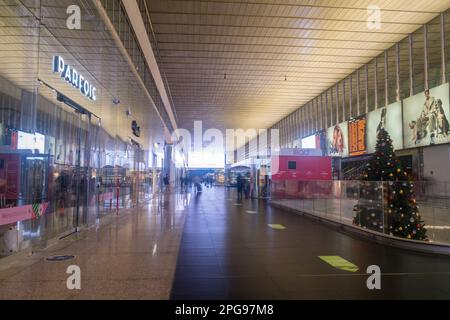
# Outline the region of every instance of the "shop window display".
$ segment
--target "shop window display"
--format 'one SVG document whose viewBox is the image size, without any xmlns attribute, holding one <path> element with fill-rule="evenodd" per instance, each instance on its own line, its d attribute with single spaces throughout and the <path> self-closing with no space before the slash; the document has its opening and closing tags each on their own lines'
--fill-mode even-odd
<svg viewBox="0 0 450 320">
<path fill-rule="evenodd" d="M 131 192 L 138 176 L 133 173 L 136 150 L 131 146 L 127 149 L 124 142 L 118 138 L 111 137 L 103 128 L 93 125 L 88 118 L 57 102 L 53 102 L 44 97 L 46 88 L 40 88 L 42 95 L 37 96 L 35 125 L 31 122 L 22 120 L 22 115 L 19 111 L 22 102 L 14 97 L 27 97 L 5 80 L 0 78 L 1 82 L 7 84 L 3 88 L 11 89 L 11 94 L 1 92 L 0 151 L 0 240 L 0 257 L 31 246 L 37 248 L 45 246 L 48 240 L 72 230 L 78 225 L 91 225 L 99 215 L 110 214 L 113 198 L 122 206 L 133 205 L 133 200 L 139 199 Z M 3 243 L 10 231 L 18 232 L 19 243 L 12 247 Z M 121 198 L 116 200 L 114 195 L 119 185 Z M 108 161 L 104 154 L 110 154 Z"/>
</svg>

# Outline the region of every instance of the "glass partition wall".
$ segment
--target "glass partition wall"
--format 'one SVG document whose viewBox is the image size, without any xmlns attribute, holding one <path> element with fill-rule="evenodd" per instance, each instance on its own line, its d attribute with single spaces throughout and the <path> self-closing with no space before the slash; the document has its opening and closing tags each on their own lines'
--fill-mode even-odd
<svg viewBox="0 0 450 320">
<path fill-rule="evenodd" d="M 36 0 L 27 2 L 11 1 L 0 14 L 0 19 L 8 16 L 15 21 L 5 23 L 0 57 L 0 258 L 28 248 L 35 250 L 46 246 L 51 239 L 67 235 L 79 229 L 98 223 L 100 218 L 117 213 L 116 209 L 135 206 L 149 199 L 149 194 L 153 192 L 148 155 L 149 138 L 145 132 L 142 137 L 131 137 L 131 118 L 124 115 L 130 106 L 135 106 L 135 115 L 143 119 L 139 125 L 143 127 L 151 127 L 138 106 L 148 105 L 148 101 L 143 101 L 135 78 L 91 3 L 83 8 L 83 14 L 89 16 L 83 23 L 81 31 L 68 29 L 66 25 L 66 9 L 72 2 L 61 1 L 51 7 L 44 1 Z M 54 72 L 54 56 L 62 57 L 64 70 L 70 69 L 70 75 Z M 74 72 L 92 85 L 88 94 L 78 87 Z M 118 95 L 124 104 L 115 104 Z M 156 117 L 147 110 L 148 118 Z"/>
<path fill-rule="evenodd" d="M 284 180 L 280 181 L 273 181 L 272 190 L 272 204 L 296 211 L 302 212 L 336 222 L 392 236 L 399 236 L 394 233 L 395 223 L 390 217 L 389 196 L 405 182 L 359 181 L 317 181 Z M 429 243 L 450 245 L 450 216 L 448 212 L 450 201 L 446 196 L 450 191 L 450 183 L 443 182 L 417 181 L 412 184 L 420 218 L 423 222 L 423 227 L 426 231 L 426 239 L 417 239 Z M 358 214 L 359 207 L 366 209 L 367 214 Z M 437 202 L 436 196 L 443 196 Z"/>
</svg>

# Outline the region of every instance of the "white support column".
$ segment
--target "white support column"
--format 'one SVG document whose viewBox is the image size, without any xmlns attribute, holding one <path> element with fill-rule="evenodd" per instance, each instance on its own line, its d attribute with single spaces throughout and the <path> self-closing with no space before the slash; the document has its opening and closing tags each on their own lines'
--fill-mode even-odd
<svg viewBox="0 0 450 320">
<path fill-rule="evenodd" d="M 374 106 L 375 104 L 374 108 L 375 110 L 378 109 L 378 60 L 377 56 L 374 60 Z"/>
<path fill-rule="evenodd" d="M 345 87 L 346 83 L 346 79 L 345 79 L 341 81 L 342 83 L 342 94 L 341 92 L 342 98 L 342 121 L 346 121 L 347 120 L 346 107 L 346 89 Z"/>
<path fill-rule="evenodd" d="M 442 77 L 442 84 L 446 83 L 447 79 L 446 80 L 447 75 L 446 68 L 447 68 L 446 63 L 446 53 L 447 55 L 446 48 L 446 36 L 445 21 L 445 17 L 444 13 L 441 13 L 440 16 L 441 46 L 441 59 L 442 67 L 441 65 Z"/>
<path fill-rule="evenodd" d="M 389 103 L 389 95 L 388 74 L 388 52 L 386 49 L 384 52 L 384 66 L 385 64 L 384 75 L 385 93 L 384 106 L 387 106 Z"/>
<path fill-rule="evenodd" d="M 400 80 L 400 45 L 398 42 L 396 45 L 396 100 L 398 103 L 401 99 L 401 95 Z"/>
<path fill-rule="evenodd" d="M 425 90 L 429 89 L 429 64 L 428 45 L 428 27 L 426 23 L 423 28 L 423 32 L 424 50 L 424 88 Z"/>
<path fill-rule="evenodd" d="M 368 80 L 368 64 L 366 64 L 365 67 L 365 113 L 367 114 L 369 111 L 369 103 L 368 99 L 369 95 Z"/>
<path fill-rule="evenodd" d="M 357 91 L 357 116 L 361 115 L 360 114 L 360 69 L 358 69 L 357 72 L 357 77 L 356 81 L 357 81 L 356 87 Z"/>
<path fill-rule="evenodd" d="M 336 117 L 336 124 L 339 124 L 340 120 L 339 113 L 339 83 L 335 85 L 335 99 Z"/>
<path fill-rule="evenodd" d="M 349 77 L 349 118 L 352 118 L 353 116 L 353 81 L 352 77 L 353 79 L 352 73 Z"/>
<path fill-rule="evenodd" d="M 408 51 L 409 55 L 409 81 L 410 83 L 409 87 L 410 91 L 409 95 L 412 96 L 414 95 L 414 87 L 413 83 L 414 79 L 413 74 L 413 47 L 412 42 L 413 40 L 412 35 L 411 33 L 408 37 L 408 43 L 409 47 Z"/>
</svg>

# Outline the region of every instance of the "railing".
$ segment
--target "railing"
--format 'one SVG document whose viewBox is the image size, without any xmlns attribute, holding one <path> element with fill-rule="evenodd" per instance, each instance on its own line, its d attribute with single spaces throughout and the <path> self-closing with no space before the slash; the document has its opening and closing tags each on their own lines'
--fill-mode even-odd
<svg viewBox="0 0 450 320">
<path fill-rule="evenodd" d="M 343 180 L 353 180 L 358 179 L 362 177 L 365 170 L 366 170 L 366 166 L 367 162 L 364 162 L 364 163 L 357 167 L 354 167 L 350 169 L 343 172 Z"/>
<path fill-rule="evenodd" d="M 363 228 L 373 231 L 401 238 L 450 245 L 450 182 L 431 182 L 427 181 L 405 182 L 329 181 L 306 181 L 288 180 L 286 181 L 274 181 L 272 185 L 272 203 L 344 224 Z M 416 206 L 418 215 L 412 213 Z M 426 239 L 423 235 L 423 229 L 426 229 Z M 398 203 L 403 203 L 406 209 Z"/>
</svg>

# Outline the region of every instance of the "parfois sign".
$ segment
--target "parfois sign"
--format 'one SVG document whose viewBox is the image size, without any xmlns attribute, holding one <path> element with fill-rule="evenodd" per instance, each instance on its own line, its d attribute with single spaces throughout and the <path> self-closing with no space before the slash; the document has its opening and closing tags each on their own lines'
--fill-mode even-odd
<svg viewBox="0 0 450 320">
<path fill-rule="evenodd" d="M 78 90 L 92 101 L 96 101 L 96 93 L 97 89 L 81 74 L 77 70 L 71 66 L 65 63 L 63 58 L 59 56 L 53 56 L 53 72 L 60 74 L 61 78 Z"/>
</svg>

